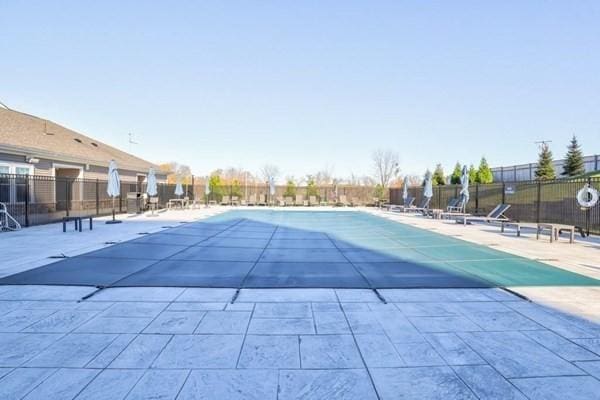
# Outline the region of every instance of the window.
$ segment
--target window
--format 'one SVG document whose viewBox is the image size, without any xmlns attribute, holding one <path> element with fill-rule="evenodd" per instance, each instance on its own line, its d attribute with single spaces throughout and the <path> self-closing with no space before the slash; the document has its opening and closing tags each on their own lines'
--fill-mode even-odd
<svg viewBox="0 0 600 400">
<path fill-rule="evenodd" d="M 27 198 L 28 188 L 27 186 L 29 179 L 26 177 L 32 173 L 32 166 L 25 164 L 10 164 L 4 163 L 0 165 L 0 202 L 9 203 L 14 203 L 25 202 Z"/>
</svg>

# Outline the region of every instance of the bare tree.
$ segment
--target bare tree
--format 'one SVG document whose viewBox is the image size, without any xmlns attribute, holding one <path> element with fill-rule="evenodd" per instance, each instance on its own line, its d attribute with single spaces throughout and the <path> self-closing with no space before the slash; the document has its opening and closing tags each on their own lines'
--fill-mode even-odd
<svg viewBox="0 0 600 400">
<path fill-rule="evenodd" d="M 280 172 L 278 167 L 272 164 L 266 164 L 261 167 L 261 174 L 265 181 L 268 181 L 272 179 L 274 180 L 279 176 Z"/>
<path fill-rule="evenodd" d="M 372 159 L 374 164 L 376 181 L 383 188 L 387 188 L 391 180 L 400 173 L 399 164 L 399 158 L 398 153 L 388 150 L 379 149 L 373 152 Z"/>
</svg>

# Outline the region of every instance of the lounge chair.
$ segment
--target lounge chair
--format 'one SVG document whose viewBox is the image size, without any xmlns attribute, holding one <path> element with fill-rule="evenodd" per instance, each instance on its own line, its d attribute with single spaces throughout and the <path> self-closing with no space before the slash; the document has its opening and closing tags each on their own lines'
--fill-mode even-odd
<svg viewBox="0 0 600 400">
<path fill-rule="evenodd" d="M 225 195 L 222 198 L 221 203 L 219 204 L 224 205 L 230 205 L 231 203 L 229 196 Z"/>
<path fill-rule="evenodd" d="M 465 206 L 466 206 L 465 202 L 465 198 L 462 196 L 460 197 L 455 199 L 451 199 L 451 200 L 455 200 L 451 206 L 450 203 L 447 207 L 447 213 L 465 213 Z"/>
<path fill-rule="evenodd" d="M 305 205 L 306 201 L 305 203 L 304 196 L 302 195 L 296 195 L 295 198 L 295 205 L 297 206 L 301 206 Z"/>
<path fill-rule="evenodd" d="M 426 214 L 429 209 L 429 205 L 431 200 L 431 198 L 425 197 L 423 197 L 416 207 L 409 207 L 405 209 L 404 208 L 404 212 L 420 212 Z"/>
<path fill-rule="evenodd" d="M 362 204 L 363 203 L 359 200 L 360 199 L 356 197 L 352 197 L 351 202 L 351 206 L 361 206 Z"/>
<path fill-rule="evenodd" d="M 259 206 L 266 206 L 267 204 L 267 196 L 263 194 L 259 194 L 261 195 L 258 195 L 258 200 L 256 204 Z"/>
<path fill-rule="evenodd" d="M 254 194 L 250 194 L 248 200 L 246 204 L 248 205 L 246 206 L 255 206 L 257 204 L 256 199 L 256 195 Z"/>
<path fill-rule="evenodd" d="M 385 207 L 389 210 L 387 211 L 394 211 L 403 212 L 408 208 L 412 206 L 416 198 L 408 196 L 402 205 L 390 204 Z"/>
<path fill-rule="evenodd" d="M 283 197 L 279 196 L 275 199 L 275 204 L 273 205 L 281 206 L 285 206 L 285 202 Z"/>
<path fill-rule="evenodd" d="M 315 206 L 319 205 L 319 203 L 316 196 L 312 195 L 310 196 L 309 197 L 309 206 Z"/>
<path fill-rule="evenodd" d="M 239 200 L 238 196 L 232 196 L 231 199 L 231 205 L 235 206 L 239 206 L 240 203 Z"/>
<path fill-rule="evenodd" d="M 455 221 L 460 224 L 461 222 L 465 225 L 470 221 L 496 222 L 505 222 L 511 220 L 505 216 L 506 211 L 512 206 L 509 204 L 504 204 L 500 203 L 491 211 L 485 216 L 472 216 L 474 215 L 464 213 L 464 214 L 455 216 Z"/>
<path fill-rule="evenodd" d="M 286 206 L 292 206 L 294 205 L 294 201 L 292 196 L 285 196 L 283 205 Z"/>
</svg>

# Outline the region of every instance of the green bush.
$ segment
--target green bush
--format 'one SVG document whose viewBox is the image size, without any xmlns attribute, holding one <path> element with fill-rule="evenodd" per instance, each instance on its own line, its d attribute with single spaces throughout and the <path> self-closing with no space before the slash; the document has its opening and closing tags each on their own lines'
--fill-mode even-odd
<svg viewBox="0 0 600 400">
<path fill-rule="evenodd" d="M 480 163 L 479 168 L 477 172 L 476 181 L 478 183 L 486 184 L 493 183 L 493 175 L 490 167 L 489 166 L 485 157 L 482 157 Z"/>
</svg>

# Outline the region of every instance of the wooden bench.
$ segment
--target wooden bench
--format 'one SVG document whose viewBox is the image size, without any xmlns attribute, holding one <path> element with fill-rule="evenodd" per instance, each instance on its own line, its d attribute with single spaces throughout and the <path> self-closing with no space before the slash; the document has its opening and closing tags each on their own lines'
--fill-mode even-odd
<svg viewBox="0 0 600 400">
<path fill-rule="evenodd" d="M 569 232 L 569 241 L 571 244 L 574 243 L 575 230 L 575 226 L 569 225 L 550 223 L 538 223 L 537 228 L 536 239 L 539 239 L 540 232 L 545 229 L 550 230 L 550 240 L 551 244 L 554 240 L 558 241 L 559 235 L 564 231 Z"/>
<path fill-rule="evenodd" d="M 566 231 L 570 233 L 569 240 L 570 243 L 574 243 L 574 239 L 576 227 L 574 226 L 561 224 L 551 223 L 528 223 L 513 221 L 502 221 L 501 232 L 505 233 L 505 228 L 510 227 L 514 227 L 519 238 L 521 235 L 521 228 L 526 227 L 536 229 L 536 240 L 539 240 L 540 234 L 543 230 L 550 230 L 550 241 L 551 243 L 558 240 L 560 233 Z"/>
<path fill-rule="evenodd" d="M 82 227 L 83 223 L 81 222 L 85 219 L 89 219 L 89 231 L 93 230 L 93 217 L 91 216 L 73 216 L 71 217 L 63 217 L 62 222 L 62 227 L 63 233 L 66 232 L 66 227 L 67 223 L 73 221 L 74 223 L 75 231 L 83 232 L 82 231 Z"/>
</svg>

